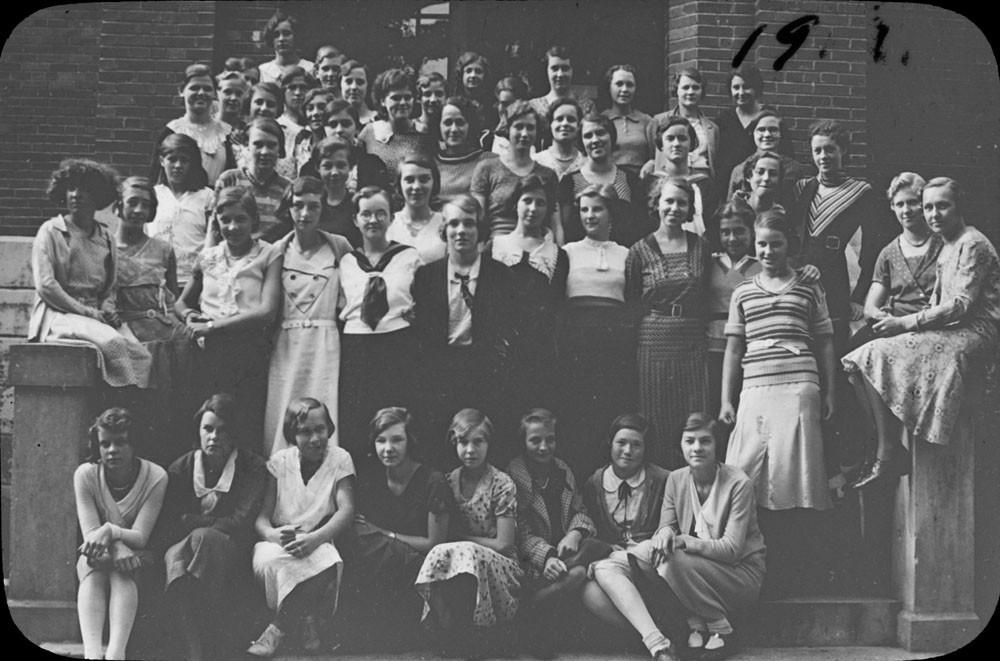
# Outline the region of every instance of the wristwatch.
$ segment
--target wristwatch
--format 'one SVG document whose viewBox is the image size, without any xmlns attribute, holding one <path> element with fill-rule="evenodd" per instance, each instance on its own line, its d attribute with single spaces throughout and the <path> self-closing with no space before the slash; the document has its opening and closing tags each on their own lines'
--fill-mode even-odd
<svg viewBox="0 0 1000 661">
<path fill-rule="evenodd" d="M 215 326 L 214 324 L 214 320 L 209 320 L 206 325 L 206 326 L 209 330 L 213 330 Z"/>
</svg>

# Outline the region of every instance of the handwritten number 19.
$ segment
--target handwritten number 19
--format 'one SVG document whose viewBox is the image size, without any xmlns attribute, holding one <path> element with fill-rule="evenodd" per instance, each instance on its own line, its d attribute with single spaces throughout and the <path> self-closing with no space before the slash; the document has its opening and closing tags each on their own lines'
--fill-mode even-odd
<svg viewBox="0 0 1000 661">
<path fill-rule="evenodd" d="M 777 42 L 790 47 L 776 59 L 773 65 L 774 71 L 780 71 L 784 65 L 801 47 L 809 35 L 810 27 L 819 24 L 819 18 L 815 15 L 806 15 L 788 23 L 779 29 L 776 35 Z M 758 38 L 768 25 L 764 24 L 755 29 L 746 40 L 732 61 L 732 65 L 735 69 L 740 66 Z"/>
</svg>

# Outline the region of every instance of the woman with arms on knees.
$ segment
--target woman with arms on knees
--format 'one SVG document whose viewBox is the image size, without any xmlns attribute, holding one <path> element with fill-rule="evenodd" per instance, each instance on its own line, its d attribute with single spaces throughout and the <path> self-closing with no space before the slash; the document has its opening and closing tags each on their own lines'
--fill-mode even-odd
<svg viewBox="0 0 1000 661">
<path fill-rule="evenodd" d="M 872 326 L 876 339 L 851 352 L 841 360 L 851 376 L 865 410 L 877 433 L 878 447 L 877 458 L 855 485 L 856 489 L 906 471 L 899 442 L 903 429 L 909 441 L 956 445 L 969 442 L 962 421 L 965 405 L 985 377 L 985 367 L 996 346 L 1000 324 L 1000 265 L 995 248 L 979 230 L 965 224 L 962 192 L 957 182 L 945 177 L 932 178 L 923 188 L 923 213 L 930 228 L 944 241 L 938 262 L 937 278 L 930 307 L 904 316 L 884 316 Z"/>
<path fill-rule="evenodd" d="M 781 186 L 775 195 L 775 202 L 790 205 L 793 198 L 793 188 L 799 179 L 808 176 L 808 169 L 796 160 L 790 147 L 791 139 L 781 139 L 784 132 L 783 119 L 774 110 L 763 110 L 749 126 L 755 147 L 745 158 L 735 164 L 727 171 L 719 170 L 720 183 L 722 178 L 728 176 L 727 196 L 745 188 L 744 183 L 747 179 L 747 165 L 758 159 L 765 153 L 770 152 L 776 155 L 781 164 L 784 175 Z"/>
<path fill-rule="evenodd" d="M 409 387 L 417 354 L 417 339 L 411 325 L 414 302 L 411 292 L 415 271 L 421 262 L 417 249 L 388 239 L 386 234 L 393 209 L 387 192 L 370 186 L 355 194 L 356 222 L 362 236 L 362 246 L 344 255 L 340 265 L 340 276 L 342 307 L 339 319 L 343 322 L 340 405 L 344 445 L 360 466 L 366 453 L 366 430 L 372 417 L 386 402 L 407 403 L 414 396 Z M 378 363 L 389 365 L 392 369 L 372 369 Z"/>
<path fill-rule="evenodd" d="M 298 629 L 304 651 L 315 653 L 322 646 L 321 633 L 337 610 L 339 588 L 343 562 L 335 545 L 350 528 L 354 515 L 355 470 L 349 454 L 329 441 L 335 428 L 325 405 L 309 396 L 291 402 L 285 414 L 284 432 L 287 448 L 275 453 L 267 462 L 268 478 L 263 503 L 255 525 L 259 539 L 253 550 L 253 572 L 264 588 L 268 607 L 274 614 L 274 619 L 246 652 L 259 657 L 273 657 L 286 635 Z"/>
<path fill-rule="evenodd" d="M 683 225 L 691 220 L 694 192 L 690 182 L 680 178 L 657 179 L 651 192 L 650 209 L 660 217 L 660 228 L 631 247 L 626 263 L 626 301 L 637 306 L 639 315 L 637 355 L 639 404 L 644 414 L 651 418 L 657 438 L 657 446 L 650 448 L 653 460 L 665 466 L 678 467 L 684 462 L 677 449 L 666 444 L 665 439 L 678 432 L 688 411 L 707 407 L 707 297 L 706 290 L 710 255 L 707 243 L 695 234 L 684 230 Z"/>
<path fill-rule="evenodd" d="M 67 211 L 43 223 L 33 242 L 31 263 L 36 294 L 29 321 L 28 342 L 78 341 L 94 345 L 99 351 L 99 365 L 105 382 L 112 387 L 137 386 L 144 389 L 149 384 L 152 356 L 139 342 L 119 331 L 121 322 L 115 310 L 115 291 L 118 261 L 115 239 L 107 227 L 95 219 L 95 212 L 115 202 L 119 196 L 117 173 L 108 166 L 86 159 L 68 159 L 52 174 L 47 191 L 49 201 Z"/>
<path fill-rule="evenodd" d="M 586 237 L 582 240 L 564 245 L 569 264 L 566 291 L 566 303 L 556 337 L 563 402 L 559 409 L 572 414 L 563 416 L 561 455 L 580 479 L 587 477 L 603 463 L 606 453 L 603 447 L 606 443 L 604 425 L 621 411 L 635 408 L 635 363 L 636 353 L 633 316 L 625 304 L 625 267 L 628 249 L 610 240 L 616 194 L 612 187 L 591 185 L 581 191 L 575 201 Z"/>
<path fill-rule="evenodd" d="M 359 624 L 377 614 L 381 617 L 387 608 L 409 624 L 418 624 L 420 600 L 412 589 L 426 554 L 437 545 L 447 541 L 450 514 L 454 506 L 453 497 L 443 475 L 420 461 L 420 447 L 414 434 L 412 417 L 406 408 L 388 407 L 378 411 L 372 419 L 369 450 L 374 452 L 379 464 L 359 473 L 356 513 L 351 536 L 353 557 L 348 559 L 353 569 L 345 582 L 346 593 L 359 602 Z"/>
<path fill-rule="evenodd" d="M 585 580 L 589 559 L 600 545 L 593 542 L 597 530 L 586 509 L 572 472 L 564 462 L 556 457 L 556 418 L 548 409 L 534 409 L 522 416 L 520 427 L 524 443 L 523 453 L 512 460 L 506 470 L 517 488 L 517 542 L 518 554 L 527 574 L 525 585 L 527 595 L 522 601 L 522 621 L 529 627 L 532 648 L 550 650 L 557 633 L 552 630 L 553 624 L 563 624 L 569 611 L 573 610 Z"/>
<path fill-rule="evenodd" d="M 479 239 L 484 242 L 493 237 L 508 234 L 515 229 L 517 219 L 509 205 L 510 196 L 518 182 L 524 177 L 534 174 L 543 177 L 550 188 L 548 199 L 554 200 L 557 178 L 554 171 L 532 160 L 531 150 L 535 143 L 543 115 L 526 102 L 516 101 L 506 108 L 503 123 L 509 137 L 509 148 L 496 159 L 484 160 L 477 165 L 473 174 L 470 191 L 484 210 L 486 215 L 485 225 L 480 231 Z M 557 243 L 561 243 L 562 228 L 559 223 L 550 221 L 547 215 L 546 219 L 553 231 Z"/>
<path fill-rule="evenodd" d="M 414 107 L 415 85 L 409 72 L 401 69 L 388 69 L 376 77 L 373 87 L 373 97 L 379 110 L 379 119 L 364 127 L 358 137 L 368 153 L 375 155 L 385 163 L 390 180 L 396 180 L 399 164 L 408 154 L 415 154 L 430 160 L 437 150 L 437 140 L 432 136 L 418 131 L 411 116 Z"/>
<path fill-rule="evenodd" d="M 226 610 L 237 610 L 241 595 L 246 596 L 240 587 L 252 578 L 249 573 L 250 553 L 254 540 L 253 524 L 262 502 L 266 477 L 263 459 L 241 445 L 234 429 L 237 413 L 233 398 L 227 394 L 215 394 L 205 401 L 193 418 L 199 432 L 196 448 L 174 461 L 169 468 L 169 481 L 161 519 L 167 548 L 164 558 L 166 569 L 166 592 L 177 619 L 177 628 L 185 646 L 187 660 L 215 659 L 231 651 L 234 641 L 218 633 L 232 630 L 232 621 L 220 622 Z"/>
<path fill-rule="evenodd" d="M 185 105 L 185 115 L 169 122 L 157 138 L 149 174 L 149 181 L 159 181 L 161 165 L 160 158 L 160 145 L 167 136 L 174 133 L 180 133 L 195 139 L 201 152 L 202 165 L 208 177 L 208 185 L 213 186 L 221 173 L 237 166 L 231 144 L 230 136 L 233 130 L 231 126 L 212 115 L 217 99 L 215 81 L 210 68 L 206 64 L 194 63 L 186 68 L 180 93 Z"/>
<path fill-rule="evenodd" d="M 478 250 L 478 228 L 482 221 L 482 209 L 473 196 L 461 194 L 447 201 L 441 210 L 444 220 L 443 233 L 448 246 L 446 258 L 419 267 L 413 280 L 414 324 L 419 339 L 420 371 L 430 385 L 423 389 L 423 407 L 427 414 L 425 439 L 440 431 L 444 438 L 450 421 L 443 417 L 466 401 L 485 408 L 491 407 L 502 416 L 507 414 L 503 386 L 509 366 L 509 348 L 516 311 L 516 294 L 513 276 L 507 267 Z M 440 467 L 455 465 L 455 455 L 441 442 L 427 446 L 429 456 Z"/>
<path fill-rule="evenodd" d="M 614 547 L 610 556 L 591 565 L 590 574 L 593 579 L 584 585 L 583 600 L 585 607 L 604 622 L 620 628 L 634 628 L 656 661 L 671 661 L 676 659 L 671 643 L 656 626 L 636 584 L 637 577 L 633 575 L 629 555 L 636 552 L 640 570 L 654 577 L 652 547 L 647 543 L 659 527 L 665 485 L 669 471 L 649 462 L 650 423 L 639 414 L 625 413 L 615 419 L 610 428 L 610 463 L 599 469 L 588 479 L 583 488 L 585 506 L 594 518 L 598 539 Z"/>
<path fill-rule="evenodd" d="M 688 651 L 701 652 L 700 659 L 714 661 L 725 658 L 733 653 L 731 615 L 750 606 L 757 600 L 765 573 L 765 551 L 764 540 L 757 524 L 753 484 L 742 471 L 718 461 L 716 457 L 716 421 L 705 414 L 695 413 L 688 416 L 681 439 L 681 447 L 687 466 L 671 473 L 666 482 L 659 528 L 650 542 L 656 559 L 657 570 L 688 613 Z"/>
<path fill-rule="evenodd" d="M 583 238 L 583 230 L 574 201 L 577 194 L 590 185 L 604 185 L 613 187 L 617 197 L 614 213 L 615 223 L 612 228 L 612 240 L 629 248 L 653 229 L 649 220 L 645 193 L 638 179 L 614 163 L 612 154 L 617 138 L 616 129 L 612 120 L 606 116 L 591 114 L 584 117 L 580 129 L 580 144 L 586 153 L 586 159 L 579 170 L 564 178 L 560 184 L 560 200 L 563 233 L 566 241 L 577 241 Z"/>
<path fill-rule="evenodd" d="M 435 158 L 441 181 L 439 196 L 444 200 L 458 194 L 470 192 L 473 173 L 478 163 L 483 160 L 497 158 L 496 154 L 480 149 L 479 137 L 482 129 L 481 118 L 478 107 L 465 97 L 453 96 L 446 99 L 440 119 L 441 148 L 437 151 Z"/>
<path fill-rule="evenodd" d="M 219 227 L 224 240 L 218 245 L 203 249 L 187 286 L 175 305 L 175 311 L 203 346 L 198 376 L 201 392 L 232 392 L 235 396 L 240 412 L 236 421 L 238 437 L 251 446 L 270 450 L 270 438 L 262 443 L 268 361 L 268 330 L 280 305 L 282 254 L 262 241 L 253 239 L 252 234 L 259 222 L 256 203 L 251 192 L 242 186 L 220 190 L 215 205 L 213 225 Z"/>
<path fill-rule="evenodd" d="M 637 177 L 643 165 L 653 157 L 655 146 L 650 141 L 650 133 L 646 130 L 653 118 L 635 108 L 636 88 L 635 68 L 628 64 L 617 64 L 609 68 L 605 75 L 605 87 L 601 90 L 608 90 L 607 101 L 601 105 L 606 107 L 601 114 L 611 119 L 615 127 L 617 138 L 613 154 L 613 160 L 616 165 Z"/>
<path fill-rule="evenodd" d="M 338 403 L 341 347 L 340 334 L 337 324 L 337 308 L 340 297 L 340 268 L 342 257 L 352 250 L 345 237 L 327 233 L 319 229 L 324 186 L 311 176 L 295 179 L 286 191 L 278 212 L 290 218 L 294 231 L 276 244 L 273 248 L 282 255 L 281 279 L 283 295 L 277 326 L 272 341 L 272 350 L 268 372 L 268 390 L 264 429 L 264 446 L 269 455 L 286 447 L 282 422 L 287 405 L 301 392 L 312 393 L 323 402 L 331 402 L 331 417 L 336 425 L 339 421 L 335 404 Z M 331 432 L 333 443 L 337 445 L 337 437 Z"/>
<path fill-rule="evenodd" d="M 275 55 L 274 59 L 259 65 L 260 82 L 278 82 L 284 70 L 290 67 L 297 66 L 309 71 L 313 70 L 313 63 L 301 58 L 295 42 L 295 29 L 297 25 L 297 19 L 279 9 L 268 21 L 263 31 L 262 38 L 263 42 L 273 47 Z"/>
<path fill-rule="evenodd" d="M 454 415 L 447 437 L 462 465 L 448 474 L 446 479 L 456 504 L 456 511 L 450 522 L 449 535 L 450 542 L 433 547 L 425 559 L 415 583 L 416 588 L 426 602 L 424 618 L 431 618 L 431 626 L 442 634 L 445 647 L 467 644 L 475 631 L 511 621 L 517 613 L 523 572 L 517 561 L 515 532 L 517 511 L 516 488 L 511 478 L 491 465 L 486 458 L 493 439 L 493 425 L 489 418 L 476 409 L 463 409 Z"/>
<path fill-rule="evenodd" d="M 138 457 L 136 450 L 141 447 L 142 437 L 136 420 L 127 409 L 111 408 L 101 414 L 90 429 L 89 460 L 74 472 L 74 488 L 78 519 L 83 536 L 76 568 L 80 584 L 77 596 L 77 607 L 86 659 L 124 659 L 138 603 L 137 572 L 152 564 L 152 558 L 143 553 L 161 509 L 167 485 L 167 473 L 159 466 Z M 106 616 L 110 619 L 108 648 L 103 658 L 101 640 Z"/>
</svg>

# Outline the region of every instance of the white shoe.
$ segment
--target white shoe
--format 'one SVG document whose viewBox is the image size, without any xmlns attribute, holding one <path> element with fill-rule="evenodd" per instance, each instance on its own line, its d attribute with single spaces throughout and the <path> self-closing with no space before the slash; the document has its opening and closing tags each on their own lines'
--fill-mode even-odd
<svg viewBox="0 0 1000 661">
<path fill-rule="evenodd" d="M 687 643 L 688 649 L 699 649 L 705 646 L 704 634 L 700 631 L 691 629 Z"/>
<path fill-rule="evenodd" d="M 273 657 L 283 640 L 284 634 L 275 624 L 271 623 L 251 646 L 248 648 L 247 653 L 260 657 Z"/>
</svg>

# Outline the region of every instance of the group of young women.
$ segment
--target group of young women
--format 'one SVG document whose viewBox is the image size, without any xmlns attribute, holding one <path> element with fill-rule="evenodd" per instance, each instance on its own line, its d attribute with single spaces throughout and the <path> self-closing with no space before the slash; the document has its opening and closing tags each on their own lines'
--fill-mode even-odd
<svg viewBox="0 0 1000 661">
<path fill-rule="evenodd" d="M 152 177 L 119 180 L 111 167 L 81 159 L 65 161 L 53 175 L 48 197 L 66 210 L 40 228 L 31 257 L 37 291 L 29 339 L 94 344 L 107 384 L 149 389 L 182 421 L 198 403 L 196 450 L 177 423 L 148 449 L 132 412 L 108 409 L 92 428 L 92 459 L 75 476 L 81 528 L 79 613 L 88 658 L 97 658 L 106 608 L 111 624 L 107 658 L 121 658 L 136 609 L 136 572 L 161 563 L 187 658 L 213 657 L 210 615 L 255 575 L 274 617 L 248 651 L 267 657 L 294 631 L 307 651 L 319 649 L 339 596 L 361 603 L 341 620 L 395 607 L 417 612 L 446 648 L 474 638 L 467 633 L 519 618 L 535 651 L 551 651 L 557 619 L 581 604 L 604 622 L 634 627 L 654 658 L 670 659 L 680 650 L 717 659 L 732 651 L 730 616 L 757 599 L 764 577 L 764 538 L 773 594 L 815 586 L 796 569 L 824 537 L 811 512 L 832 508 L 830 477 L 853 460 L 852 487 L 862 488 L 907 472 L 904 442 L 959 443 L 963 404 L 998 342 L 1000 265 L 991 242 L 964 221 L 962 190 L 953 179 L 902 173 L 891 181 L 888 211 L 869 184 L 845 174 L 850 135 L 836 122 L 821 119 L 809 128 L 812 170 L 796 161 L 778 113 L 761 103 L 761 73 L 747 65 L 729 75 L 735 108 L 714 122 L 699 109 L 705 83 L 698 69 L 683 67 L 674 78 L 678 107 L 651 118 L 635 109 L 635 71 L 627 64 L 608 69 L 604 112 L 571 94 L 572 64 L 566 49 L 554 47 L 545 55 L 551 90 L 531 100 L 521 79 L 502 78 L 491 101 L 487 58 L 468 52 L 459 61 L 453 97 L 443 76 L 391 69 L 376 76 L 369 105 L 367 68 L 331 47 L 320 48 L 315 65 L 297 56 L 293 18 L 279 12 L 267 26 L 276 57 L 254 73 L 237 60 L 215 79 L 205 65 L 188 66 L 181 91 L 186 115 L 169 123 L 157 145 Z M 851 290 L 846 249 L 860 229 L 860 278 Z M 688 619 L 677 631 L 666 624 L 679 612 Z"/>
</svg>

